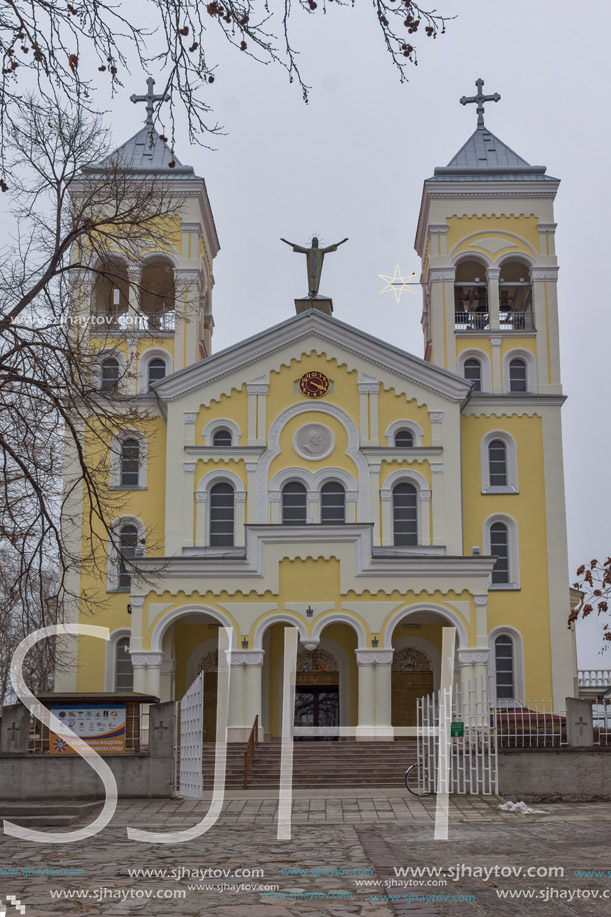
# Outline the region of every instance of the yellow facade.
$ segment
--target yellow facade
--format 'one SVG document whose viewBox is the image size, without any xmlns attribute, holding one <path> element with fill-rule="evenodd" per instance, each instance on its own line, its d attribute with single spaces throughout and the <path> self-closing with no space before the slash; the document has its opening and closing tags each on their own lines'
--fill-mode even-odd
<svg viewBox="0 0 611 917">
<path fill-rule="evenodd" d="M 299 633 L 297 694 L 314 724 L 350 726 L 357 738 L 390 738 L 395 726 L 407 725 L 403 704 L 411 702 L 396 673 L 430 671 L 434 689 L 439 686 L 443 627 L 456 633 L 455 680 L 467 684 L 489 675 L 491 697 L 504 706 L 561 699 L 573 693 L 574 648 L 566 628 L 569 599 L 559 414 L 563 400 L 558 355 L 553 200 L 558 183 L 517 157 L 502 168 L 492 159 L 480 167 L 487 177 L 463 165 L 459 156 L 425 183 L 416 243 L 423 265 L 425 360 L 379 342 L 325 313 L 324 302 L 216 356 L 210 352 L 211 321 L 188 320 L 200 313 L 211 317 L 212 260 L 211 213 L 186 201 L 185 219 L 173 221 L 166 250 L 179 254 L 173 267 L 176 292 L 171 329 L 90 334 L 90 346 L 103 356 L 112 346 L 126 363 L 126 392 L 145 411 L 136 431 L 123 430 L 120 418 L 107 457 L 91 442 L 84 443 L 120 505 L 112 526 L 125 553 L 89 536 L 83 504 L 83 556 L 95 553 L 97 571 L 84 565 L 78 586 L 83 601 L 72 619 L 90 622 L 89 597 L 105 600 L 95 618 L 112 632 L 107 646 L 86 637 L 78 642 L 75 668 L 57 675 L 61 690 L 112 691 L 121 686 L 178 700 L 201 669 L 213 698 L 219 626 L 233 629 L 229 739 L 243 742 L 258 714 L 262 739 L 279 738 L 285 627 L 296 627 Z M 126 464 L 124 441 L 128 434 L 138 441 L 137 470 Z M 163 377 L 151 379 L 151 354 L 166 362 Z M 301 381 L 313 372 L 321 385 L 312 398 Z M 131 666 L 118 666 L 120 646 L 129 648 Z M 90 292 L 84 289 L 79 307 L 86 313 Z M 478 129 L 468 143 L 479 144 Z"/>
</svg>

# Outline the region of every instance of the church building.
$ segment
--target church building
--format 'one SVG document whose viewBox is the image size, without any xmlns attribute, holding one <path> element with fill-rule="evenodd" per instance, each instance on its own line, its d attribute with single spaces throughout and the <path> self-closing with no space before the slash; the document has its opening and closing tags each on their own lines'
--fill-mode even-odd
<svg viewBox="0 0 611 917">
<path fill-rule="evenodd" d="M 484 127 L 482 86 L 478 80 L 477 128 L 449 163 L 424 181 L 414 246 L 421 261 L 423 357 L 346 324 L 317 291 L 324 252 L 313 242 L 295 247 L 308 257 L 308 294 L 293 304 L 287 290 L 286 320 L 216 354 L 213 347 L 213 264 L 219 245 L 205 181 L 174 157 L 151 120 L 116 152 L 138 179 L 157 175 L 180 188 L 182 211 L 134 262 L 109 249 L 115 281 L 83 277 L 78 296 L 79 315 L 87 317 L 102 398 L 118 398 L 116 434 L 107 444 L 106 487 L 119 493 L 121 512 L 112 522 L 118 548 L 110 544 L 95 576 L 89 567 L 72 574 L 71 591 L 105 599 L 95 616 L 76 603 L 66 609 L 65 620 L 108 626 L 111 639 L 75 639 L 73 664 L 57 671 L 56 692 L 138 692 L 178 701 L 201 670 L 204 674 L 204 740 L 215 739 L 219 626 L 233 628 L 228 739 L 245 742 L 258 714 L 262 741 L 280 737 L 284 629 L 298 630 L 295 725 L 354 727 L 356 738 L 393 738 L 393 727 L 416 724 L 416 699 L 440 686 L 442 628 L 456 629 L 456 679 L 464 683 L 490 674 L 491 702 L 503 707 L 552 700 L 558 710 L 575 691 L 576 661 L 573 635 L 568 631 L 569 591 L 561 432 L 562 391 L 559 356 L 554 200 L 559 184 L 542 166 L 532 166 Z M 75 488 L 68 509 L 82 519 L 82 551 L 89 551 L 84 495 Z M 141 408 L 141 422 L 126 425 L 120 418 L 126 395 Z"/>
</svg>

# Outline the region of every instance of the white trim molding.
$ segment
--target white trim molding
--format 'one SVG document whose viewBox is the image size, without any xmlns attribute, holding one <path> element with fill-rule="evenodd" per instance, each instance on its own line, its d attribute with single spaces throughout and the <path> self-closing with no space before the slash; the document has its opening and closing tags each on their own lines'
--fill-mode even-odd
<svg viewBox="0 0 611 917">
<path fill-rule="evenodd" d="M 432 612 L 446 619 L 446 623 L 440 622 L 443 626 L 453 625 L 457 630 L 457 649 L 468 647 L 468 640 L 467 631 L 464 623 L 455 612 L 443 606 L 426 603 L 421 603 L 413 605 L 408 605 L 393 614 L 386 624 L 383 633 L 383 647 L 388 649 L 393 647 L 393 633 L 397 625 L 405 619 L 422 612 Z"/>
<path fill-rule="evenodd" d="M 161 348 L 149 348 L 142 353 L 138 360 L 138 393 L 143 394 L 149 392 L 148 377 L 148 368 L 150 363 L 155 359 L 159 358 L 164 360 L 166 367 L 166 377 L 172 373 L 172 357 L 168 350 Z"/>
<path fill-rule="evenodd" d="M 115 394 L 125 394 L 127 389 L 127 360 L 125 355 L 121 350 L 112 348 L 106 348 L 95 353 L 91 363 L 92 375 L 92 387 L 107 397 L 111 397 Z M 105 391 L 102 388 L 102 368 L 103 364 L 106 360 L 112 358 L 116 359 L 118 363 L 118 383 L 115 389 L 109 389 Z"/>
<path fill-rule="evenodd" d="M 503 355 L 502 364 L 503 393 L 520 397 L 521 392 L 512 392 L 510 389 L 510 378 L 509 367 L 510 361 L 516 358 L 520 358 L 524 360 L 526 364 L 526 377 L 527 393 L 537 393 L 537 364 L 534 355 L 528 350 L 517 348 L 512 348 Z"/>
<path fill-rule="evenodd" d="M 241 432 L 237 423 L 232 420 L 225 418 L 219 418 L 211 420 L 207 423 L 202 432 L 205 446 L 213 446 L 213 439 L 214 433 L 221 429 L 225 429 L 230 432 L 232 440 L 231 446 L 235 447 L 239 445 L 239 441 L 241 437 Z"/>
<path fill-rule="evenodd" d="M 485 434 L 481 441 L 480 451 L 481 465 L 482 493 L 489 494 L 496 494 L 500 493 L 515 494 L 519 493 L 518 477 L 517 445 L 513 436 L 506 431 L 494 430 Z M 491 485 L 490 480 L 490 473 L 489 450 L 490 443 L 495 440 L 500 440 L 505 445 L 506 457 L 506 469 L 507 485 Z"/>
<path fill-rule="evenodd" d="M 394 440 L 396 433 L 402 430 L 409 430 L 413 435 L 413 443 L 414 447 L 421 447 L 424 433 L 421 426 L 414 421 L 407 419 L 400 419 L 391 423 L 387 428 L 384 435 L 385 435 L 389 447 L 398 448 L 402 447 L 395 447 Z"/>
<path fill-rule="evenodd" d="M 509 583 L 492 583 L 492 572 L 490 576 L 489 590 L 511 590 L 520 588 L 519 557 L 519 543 L 517 522 L 511 516 L 501 513 L 496 513 L 487 517 L 483 524 L 482 531 L 482 539 L 484 555 L 492 556 L 490 532 L 491 526 L 498 521 L 507 526 L 508 534 L 508 567 Z"/>
<path fill-rule="evenodd" d="M 112 436 L 110 448 L 110 487 L 133 490 L 143 490 L 147 488 L 148 446 L 146 435 L 142 431 L 131 429 L 122 429 Z M 139 444 L 138 460 L 139 458 L 138 485 L 122 485 L 121 480 L 123 443 L 129 439 L 136 439 Z"/>
<path fill-rule="evenodd" d="M 408 483 L 415 487 L 417 495 L 417 545 L 430 545 L 431 541 L 430 530 L 430 513 L 427 505 L 422 511 L 421 503 L 431 500 L 431 491 L 429 483 L 421 473 L 409 468 L 394 471 L 384 479 L 383 485 L 380 490 L 380 497 L 382 513 L 382 545 L 394 545 L 394 537 L 392 495 L 394 487 L 401 483 Z"/>
<path fill-rule="evenodd" d="M 457 358 L 457 374 L 465 378 L 465 364 L 468 359 L 478 359 L 481 369 L 481 391 L 489 393 L 492 392 L 492 370 L 490 358 L 484 351 L 476 348 L 470 348 L 461 352 Z"/>
<path fill-rule="evenodd" d="M 508 625 L 502 625 L 491 630 L 489 636 L 489 674 L 492 678 L 496 690 L 496 659 L 495 642 L 498 636 L 507 636 L 512 640 L 513 656 L 513 680 L 514 694 L 513 698 L 495 698 L 499 705 L 523 704 L 525 700 L 524 657 L 524 644 L 522 634 L 516 629 Z"/>
<path fill-rule="evenodd" d="M 202 547 L 210 545 L 210 503 L 209 496 L 211 488 L 218 483 L 228 483 L 234 490 L 234 546 L 239 547 L 244 546 L 245 530 L 245 514 L 246 492 L 244 483 L 238 474 L 219 465 L 218 467 L 204 474 L 199 480 L 195 489 L 196 545 Z"/>
<path fill-rule="evenodd" d="M 232 638 L 232 649 L 237 648 L 237 630 L 231 620 L 222 612 L 217 609 L 202 605 L 188 605 L 177 607 L 161 616 L 153 628 L 150 641 L 151 651 L 163 654 L 163 639 L 169 627 L 182 617 L 192 614 L 199 614 L 209 616 L 223 626 L 233 629 Z"/>
<path fill-rule="evenodd" d="M 387 665 L 391 665 L 394 653 L 394 647 L 384 649 L 370 648 L 356 649 L 355 653 L 358 666 Z"/>
</svg>

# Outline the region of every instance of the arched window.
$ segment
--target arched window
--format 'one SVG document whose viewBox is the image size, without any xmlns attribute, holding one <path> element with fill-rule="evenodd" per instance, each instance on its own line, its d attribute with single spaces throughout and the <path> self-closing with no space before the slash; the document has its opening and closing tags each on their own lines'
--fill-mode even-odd
<svg viewBox="0 0 611 917">
<path fill-rule="evenodd" d="M 130 641 L 130 637 L 123 637 L 115 643 L 114 692 L 133 692 L 133 668 L 129 649 Z"/>
<path fill-rule="evenodd" d="M 395 545 L 418 545 L 417 489 L 411 484 L 404 482 L 394 486 L 392 493 L 393 515 L 393 532 Z"/>
<path fill-rule="evenodd" d="M 482 366 L 480 362 L 477 358 L 468 358 L 464 364 L 464 376 L 466 380 L 473 383 L 472 390 L 478 392 L 482 391 Z"/>
<path fill-rule="evenodd" d="M 488 447 L 489 467 L 489 482 L 491 486 L 508 486 L 507 448 L 505 442 L 499 439 L 490 440 Z"/>
<path fill-rule="evenodd" d="M 234 504 L 235 498 L 233 486 L 225 482 L 214 485 L 210 490 L 210 546 L 234 546 Z"/>
<path fill-rule="evenodd" d="M 490 545 L 491 555 L 498 557 L 491 574 L 492 583 L 510 583 L 509 568 L 509 534 L 507 525 L 502 522 L 495 522 L 490 527 Z"/>
<path fill-rule="evenodd" d="M 170 262 L 162 258 L 157 258 L 146 263 L 143 268 L 141 283 L 141 303 L 142 321 L 144 328 L 148 330 L 165 332 L 174 330 L 175 289 L 174 270 Z"/>
<path fill-rule="evenodd" d="M 102 362 L 101 371 L 101 387 L 102 391 L 114 391 L 117 387 L 119 379 L 119 362 L 117 358 L 113 357 L 109 357 Z"/>
<path fill-rule="evenodd" d="M 499 282 L 500 314 L 500 327 L 504 330 L 529 330 L 533 328 L 532 297 L 532 289 L 529 274 L 529 267 L 519 262 L 510 261 L 502 264 Z"/>
<path fill-rule="evenodd" d="M 166 362 L 161 358 L 153 358 L 148 365 L 148 386 L 150 390 L 152 384 L 166 377 Z"/>
<path fill-rule="evenodd" d="M 341 483 L 333 481 L 325 483 L 321 489 L 321 524 L 341 524 L 345 522 L 345 489 Z"/>
<path fill-rule="evenodd" d="M 413 431 L 406 429 L 402 429 L 395 432 L 394 443 L 395 447 L 414 447 L 414 440 Z"/>
<path fill-rule="evenodd" d="M 514 648 L 512 638 L 505 634 L 501 634 L 495 640 L 494 648 L 495 652 L 496 694 L 497 698 L 515 698 L 514 660 Z"/>
<path fill-rule="evenodd" d="M 484 264 L 474 260 L 460 262 L 456 269 L 455 288 L 455 328 L 462 330 L 475 330 L 487 328 L 489 323 L 486 271 Z"/>
<path fill-rule="evenodd" d="M 230 431 L 226 429 L 219 429 L 214 432 L 212 440 L 212 446 L 232 446 L 232 435 Z"/>
<path fill-rule="evenodd" d="M 509 363 L 509 388 L 510 392 L 527 392 L 527 368 L 526 361 L 520 357 L 513 357 Z"/>
<path fill-rule="evenodd" d="M 94 306 L 95 320 L 92 328 L 97 331 L 109 331 L 126 330 L 128 321 L 129 285 L 126 264 L 122 261 L 111 258 L 106 258 L 98 265 L 94 291 Z"/>
<path fill-rule="evenodd" d="M 283 524 L 294 525 L 305 525 L 307 521 L 307 494 L 305 486 L 299 482 L 288 482 L 282 489 L 282 520 Z"/>
<path fill-rule="evenodd" d="M 120 481 L 122 486 L 138 486 L 139 482 L 140 450 L 140 445 L 137 439 L 130 438 L 123 441 L 121 447 L 121 476 Z"/>
<path fill-rule="evenodd" d="M 118 584 L 120 589 L 129 589 L 131 584 L 130 565 L 125 562 L 136 556 L 138 543 L 138 532 L 135 525 L 130 523 L 122 526 L 119 533 L 119 582 Z"/>
</svg>

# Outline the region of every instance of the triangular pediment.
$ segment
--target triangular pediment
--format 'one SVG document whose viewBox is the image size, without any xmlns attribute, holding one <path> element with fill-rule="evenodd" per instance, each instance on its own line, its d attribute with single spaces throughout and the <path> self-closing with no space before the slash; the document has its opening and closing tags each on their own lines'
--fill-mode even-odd
<svg viewBox="0 0 611 917">
<path fill-rule="evenodd" d="M 463 378 L 433 365 L 414 355 L 314 309 L 300 314 L 167 377 L 155 385 L 156 393 L 165 401 L 175 401 L 209 386 L 220 389 L 226 394 L 246 383 L 265 382 L 270 370 L 276 370 L 313 351 L 329 357 L 359 372 L 359 382 L 381 382 L 384 388 L 417 389 L 435 394 L 458 404 L 466 398 L 470 390 L 470 383 Z"/>
</svg>

